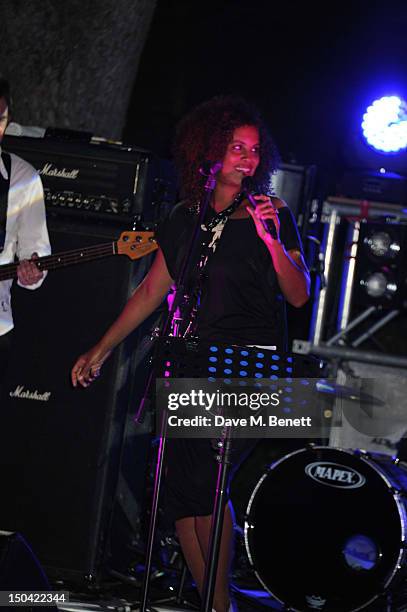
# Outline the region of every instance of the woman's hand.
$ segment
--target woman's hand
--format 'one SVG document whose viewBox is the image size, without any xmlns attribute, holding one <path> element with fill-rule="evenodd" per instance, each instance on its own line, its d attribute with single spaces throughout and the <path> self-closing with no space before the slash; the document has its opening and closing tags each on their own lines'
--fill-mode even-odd
<svg viewBox="0 0 407 612">
<path fill-rule="evenodd" d="M 254 210 L 250 205 L 246 207 L 249 213 L 253 219 L 256 226 L 256 229 L 259 236 L 264 242 L 269 243 L 274 240 L 279 241 L 280 223 L 278 215 L 278 209 L 272 201 L 270 197 L 263 195 L 254 195 L 253 197 L 258 203 Z M 276 238 L 273 238 L 269 231 L 267 231 L 262 222 L 262 220 L 270 220 L 274 225 L 276 232 Z"/>
<path fill-rule="evenodd" d="M 94 347 L 84 354 L 79 357 L 76 362 L 71 371 L 71 380 L 74 387 L 77 387 L 79 383 L 82 387 L 88 387 L 92 382 L 100 376 L 100 371 L 103 364 L 110 355 L 111 351 L 103 349 L 98 345 L 95 345 Z"/>
<path fill-rule="evenodd" d="M 174 281 L 170 276 L 161 249 L 159 249 L 150 270 L 131 296 L 120 314 L 97 344 L 87 352 L 79 357 L 71 371 L 71 379 L 74 387 L 80 385 L 87 388 L 100 374 L 100 370 L 103 364 L 109 356 L 112 350 L 117 346 L 153 312 L 160 305 Z"/>
<path fill-rule="evenodd" d="M 282 292 L 286 300 L 293 306 L 298 307 L 304 305 L 309 298 L 310 292 L 310 282 L 309 273 L 301 252 L 299 249 L 292 249 L 287 252 L 284 245 L 280 240 L 280 223 L 278 213 L 279 209 L 287 205 L 283 201 L 278 198 L 261 195 L 259 196 L 253 196 L 259 203 L 255 210 L 248 207 L 247 208 L 254 221 L 259 237 L 263 240 L 267 247 L 271 256 L 279 285 Z M 272 220 L 268 222 L 275 224 L 277 238 L 273 238 L 271 234 L 263 227 L 262 220 Z"/>
</svg>

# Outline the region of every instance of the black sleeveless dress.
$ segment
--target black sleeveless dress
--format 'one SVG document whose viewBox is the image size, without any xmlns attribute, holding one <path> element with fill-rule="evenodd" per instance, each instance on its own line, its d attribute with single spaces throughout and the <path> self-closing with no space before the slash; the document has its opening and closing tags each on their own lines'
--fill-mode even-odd
<svg viewBox="0 0 407 612">
<path fill-rule="evenodd" d="M 197 334 L 202 340 L 247 345 L 276 346 L 278 350 L 286 351 L 286 332 L 285 303 L 278 284 L 271 257 L 266 246 L 258 236 L 253 220 L 249 217 L 238 219 L 228 218 L 215 252 L 211 257 L 205 270 L 205 276 L 197 318 Z M 211 440 L 199 438 L 169 439 L 167 445 L 164 487 L 165 495 L 165 518 L 171 522 L 188 516 L 203 516 L 212 514 L 218 466 Z M 159 227 L 156 235 L 171 277 L 176 280 L 197 217 L 184 203 L 176 205 Z M 288 207 L 279 208 L 280 238 L 287 251 L 293 249 L 303 250 L 293 215 Z M 234 442 L 235 451 L 232 456 L 235 470 L 257 441 L 240 439 Z M 215 214 L 211 208 L 209 217 Z"/>
</svg>

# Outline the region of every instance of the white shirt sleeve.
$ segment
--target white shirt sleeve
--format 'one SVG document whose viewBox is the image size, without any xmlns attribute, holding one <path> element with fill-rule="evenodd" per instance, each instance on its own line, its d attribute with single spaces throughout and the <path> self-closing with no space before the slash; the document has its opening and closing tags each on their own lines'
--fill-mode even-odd
<svg viewBox="0 0 407 612">
<path fill-rule="evenodd" d="M 46 223 L 46 215 L 42 182 L 38 174 L 34 171 L 32 176 L 24 191 L 23 200 L 20 207 L 18 215 L 17 240 L 17 247 L 16 252 L 19 260 L 25 259 L 29 259 L 34 252 L 38 253 L 39 257 L 49 255 L 51 251 L 49 236 Z M 29 289 L 35 289 L 39 287 L 45 279 L 46 271 L 43 277 L 38 283 L 23 287 Z"/>
</svg>

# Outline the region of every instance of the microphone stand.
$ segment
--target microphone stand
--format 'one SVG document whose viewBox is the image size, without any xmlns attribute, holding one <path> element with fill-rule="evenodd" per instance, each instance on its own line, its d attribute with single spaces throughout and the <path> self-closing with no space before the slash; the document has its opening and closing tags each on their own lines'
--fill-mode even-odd
<svg viewBox="0 0 407 612">
<path fill-rule="evenodd" d="M 216 185 L 215 175 L 222 168 L 219 162 L 200 169 L 201 174 L 208 176 L 204 188 L 204 195 L 197 220 L 177 279 L 175 296 L 160 336 L 166 336 L 171 329 L 179 338 L 181 334 L 181 325 L 175 323 L 179 306 L 189 306 L 191 311 L 191 296 L 186 295 L 187 282 L 197 250 L 200 230 L 210 203 L 211 197 Z M 147 544 L 145 567 L 141 597 L 140 612 L 146 612 L 151 574 L 153 550 L 157 521 L 159 497 L 161 489 L 162 477 L 165 453 L 167 428 L 167 416 L 166 411 L 162 411 L 162 419 L 160 424 L 159 441 L 156 463 L 152 502 Z M 141 423 L 144 419 L 147 400 L 155 376 L 153 364 L 142 399 L 135 418 L 136 422 Z"/>
<path fill-rule="evenodd" d="M 211 612 L 213 601 L 216 582 L 216 578 L 219 556 L 224 514 L 224 501 L 226 497 L 228 479 L 231 463 L 230 459 L 231 451 L 231 427 L 225 427 L 221 438 L 218 442 L 218 454 L 217 459 L 219 463 L 217 483 L 216 484 L 216 492 L 211 524 L 208 552 L 205 569 L 203 588 L 202 602 L 200 612 Z"/>
</svg>

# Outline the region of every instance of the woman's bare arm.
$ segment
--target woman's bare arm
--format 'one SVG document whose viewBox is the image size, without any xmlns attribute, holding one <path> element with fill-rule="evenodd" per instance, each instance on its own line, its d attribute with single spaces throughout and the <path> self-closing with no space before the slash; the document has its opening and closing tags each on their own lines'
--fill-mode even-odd
<svg viewBox="0 0 407 612">
<path fill-rule="evenodd" d="M 86 387 L 99 375 L 101 367 L 115 347 L 147 318 L 160 304 L 167 294 L 173 281 L 169 274 L 162 251 L 159 249 L 152 265 L 148 273 L 129 299 L 122 312 L 95 346 L 77 359 L 71 371 L 71 378 L 73 386 L 81 385 Z"/>
</svg>

